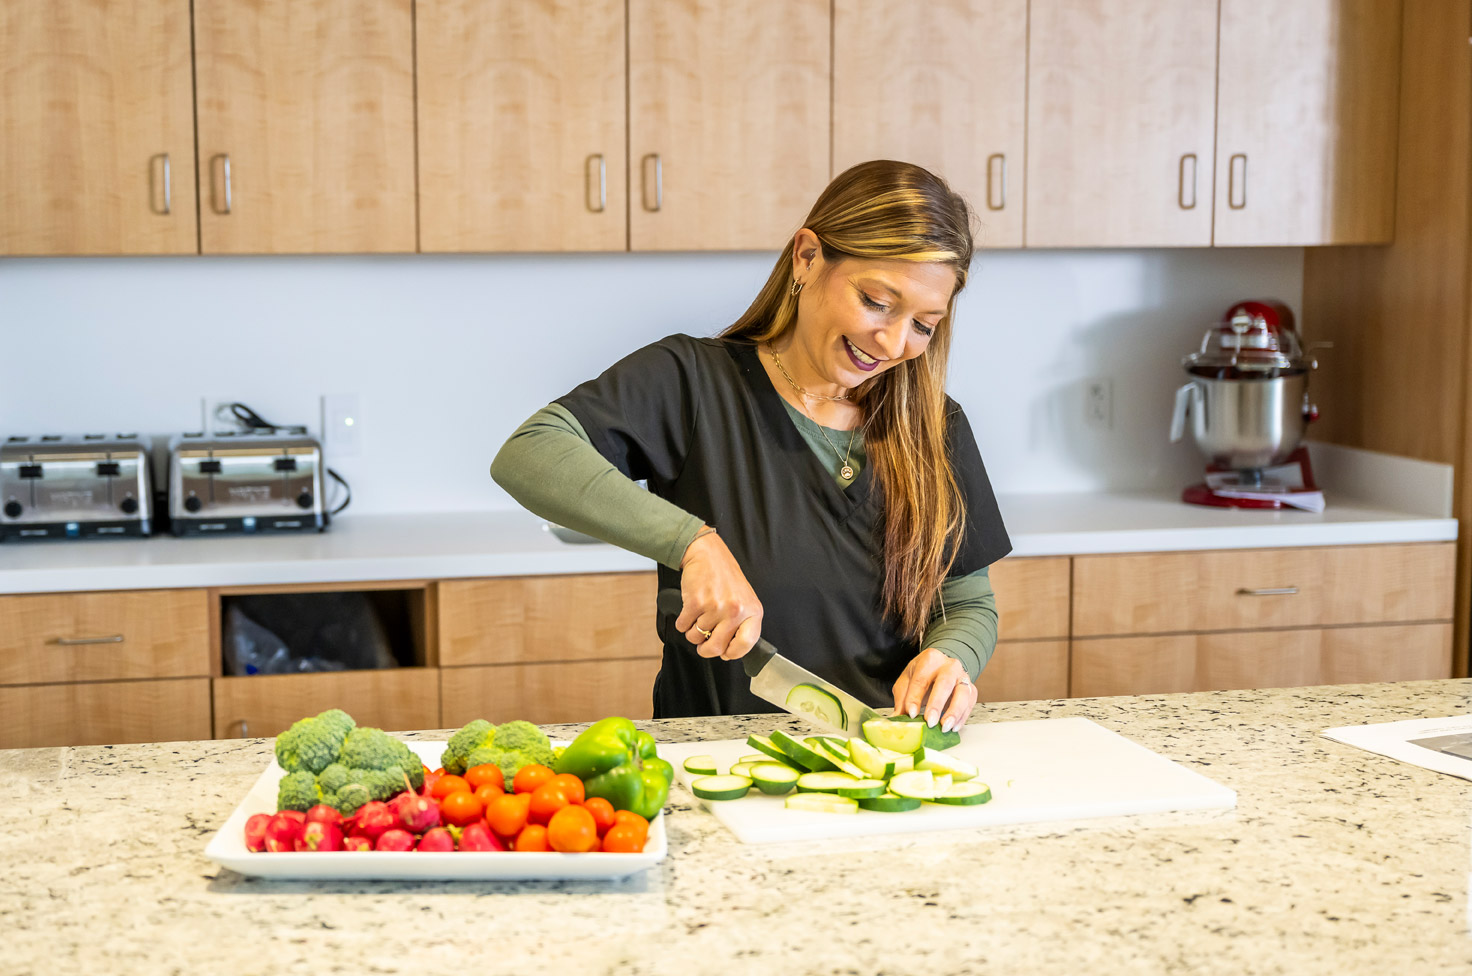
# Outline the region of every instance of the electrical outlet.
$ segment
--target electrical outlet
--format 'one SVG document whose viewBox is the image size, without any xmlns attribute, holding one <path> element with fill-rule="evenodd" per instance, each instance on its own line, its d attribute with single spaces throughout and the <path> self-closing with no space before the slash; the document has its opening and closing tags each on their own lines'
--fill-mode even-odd
<svg viewBox="0 0 1472 976">
<path fill-rule="evenodd" d="M 362 426 L 360 396 L 355 394 L 343 394 L 323 395 L 321 399 L 323 453 L 331 458 L 358 456 L 361 450 Z"/>
<path fill-rule="evenodd" d="M 1084 422 L 1089 428 L 1099 430 L 1113 429 L 1112 379 L 1105 377 L 1094 377 L 1084 381 Z"/>
</svg>

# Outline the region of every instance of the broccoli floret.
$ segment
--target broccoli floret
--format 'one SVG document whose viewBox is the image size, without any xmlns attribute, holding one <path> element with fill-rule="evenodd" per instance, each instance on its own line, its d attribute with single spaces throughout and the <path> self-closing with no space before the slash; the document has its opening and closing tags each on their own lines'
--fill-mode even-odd
<svg viewBox="0 0 1472 976">
<path fill-rule="evenodd" d="M 278 792 L 277 809 L 305 811 L 322 801 L 323 795 L 315 776 L 308 770 L 300 770 L 286 774 L 279 783 Z"/>
<path fill-rule="evenodd" d="M 420 790 L 423 785 L 425 769 L 423 762 L 402 740 L 394 739 L 400 754 L 398 764 L 407 775 L 414 790 Z"/>
<path fill-rule="evenodd" d="M 528 765 L 537 764 L 552 767 L 555 761 L 551 745 L 541 746 L 533 743 L 528 750 L 510 750 L 494 746 L 475 750 L 467 760 L 469 766 L 492 764 L 499 766 L 502 771 L 505 782 L 509 785 L 519 770 Z"/>
<path fill-rule="evenodd" d="M 348 733 L 336 758 L 338 762 L 351 769 L 382 770 L 402 763 L 402 743 L 380 729 L 375 728 L 357 727 Z"/>
<path fill-rule="evenodd" d="M 463 775 L 468 767 L 466 760 L 469 755 L 477 749 L 491 746 L 497 732 L 496 726 L 486 720 L 478 719 L 465 725 L 451 737 L 441 758 L 441 765 L 447 773 Z"/>
<path fill-rule="evenodd" d="M 352 719 L 343 711 L 335 709 L 298 721 L 276 738 L 275 751 L 277 762 L 289 773 L 306 770 L 315 775 L 335 761 L 352 728 Z"/>
<path fill-rule="evenodd" d="M 334 762 L 325 768 L 318 776 L 318 784 L 324 795 L 335 793 L 351 780 L 350 770 L 340 763 Z"/>
<path fill-rule="evenodd" d="M 535 724 L 522 720 L 513 720 L 498 727 L 493 745 L 509 751 L 520 751 L 539 754 L 545 753 L 547 758 L 551 758 L 551 744 L 549 739 Z"/>
<path fill-rule="evenodd" d="M 359 783 L 347 783 L 326 801 L 344 816 L 351 816 L 361 807 L 374 798 L 366 787 Z"/>
</svg>

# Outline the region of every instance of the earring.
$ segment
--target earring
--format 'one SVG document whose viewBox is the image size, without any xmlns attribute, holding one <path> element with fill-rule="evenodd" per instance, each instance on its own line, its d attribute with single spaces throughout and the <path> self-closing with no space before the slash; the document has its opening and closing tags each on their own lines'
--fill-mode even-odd
<svg viewBox="0 0 1472 976">
<path fill-rule="evenodd" d="M 794 278 L 790 291 L 791 296 L 796 297 L 800 292 L 803 286 L 802 282 Z"/>
</svg>

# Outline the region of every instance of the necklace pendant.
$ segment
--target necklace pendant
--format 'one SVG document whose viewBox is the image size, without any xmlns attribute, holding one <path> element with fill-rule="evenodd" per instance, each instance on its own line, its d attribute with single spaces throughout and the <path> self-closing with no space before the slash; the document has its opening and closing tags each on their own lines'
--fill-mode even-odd
<svg viewBox="0 0 1472 976">
<path fill-rule="evenodd" d="M 854 470 L 850 465 L 846 464 L 840 469 L 840 475 L 844 481 L 848 481 L 854 479 Z"/>
</svg>

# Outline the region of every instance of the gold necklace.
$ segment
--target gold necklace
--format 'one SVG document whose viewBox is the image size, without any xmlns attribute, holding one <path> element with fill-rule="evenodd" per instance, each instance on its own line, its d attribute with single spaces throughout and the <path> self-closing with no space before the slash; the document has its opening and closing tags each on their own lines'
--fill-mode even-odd
<svg viewBox="0 0 1472 976">
<path fill-rule="evenodd" d="M 864 424 L 853 429 L 847 446 L 841 458 L 840 478 L 846 482 L 851 482 L 856 475 L 850 463 L 851 449 L 857 433 L 862 429 L 867 429 L 868 418 Z M 849 395 L 830 397 L 812 394 L 798 386 L 782 365 L 779 356 L 768 343 L 768 349 L 782 374 L 798 393 L 803 397 L 832 400 L 847 400 Z M 825 427 L 807 412 L 800 400 L 798 409 L 818 428 L 819 434 L 838 458 L 839 454 L 835 445 L 827 436 Z"/>
<path fill-rule="evenodd" d="M 839 473 L 842 480 L 850 483 L 856 475 L 849 461 L 850 452 L 856 435 L 860 428 L 856 427 L 852 430 L 849 442 L 842 457 L 842 465 Z M 823 439 L 834 452 L 836 457 L 838 454 L 837 449 L 826 435 L 825 428 L 809 415 L 809 419 L 816 425 Z"/>
<path fill-rule="evenodd" d="M 797 384 L 782 364 L 780 356 L 772 345 L 768 343 L 768 351 L 771 355 L 775 364 L 788 383 L 802 396 L 820 400 L 839 401 L 850 399 L 851 393 L 837 396 L 828 396 L 810 393 Z"/>
</svg>

